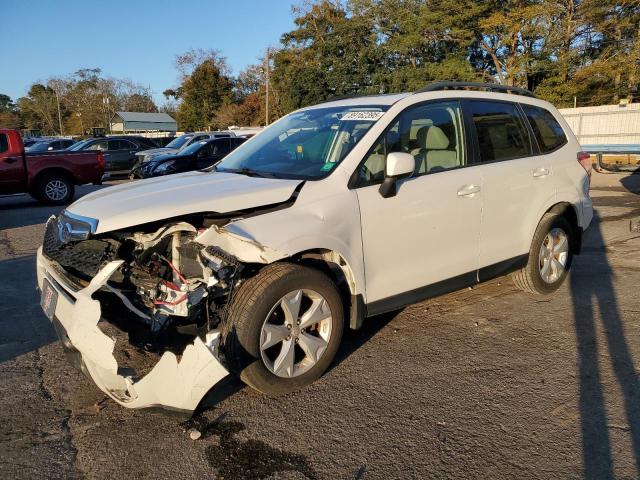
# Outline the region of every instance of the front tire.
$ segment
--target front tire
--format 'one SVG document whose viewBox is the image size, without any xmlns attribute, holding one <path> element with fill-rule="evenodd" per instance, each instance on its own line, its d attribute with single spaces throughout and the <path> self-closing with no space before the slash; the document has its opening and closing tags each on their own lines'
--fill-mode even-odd
<svg viewBox="0 0 640 480">
<path fill-rule="evenodd" d="M 265 267 L 255 276 L 246 281 L 232 297 L 224 330 L 224 351 L 229 366 L 246 384 L 269 396 L 277 396 L 297 390 L 312 383 L 324 373 L 334 359 L 341 341 L 344 323 L 343 308 L 341 297 L 333 282 L 324 274 L 312 268 L 286 263 L 276 263 Z"/>
<path fill-rule="evenodd" d="M 549 294 L 557 290 L 565 280 L 572 262 L 575 231 L 564 216 L 548 212 L 541 220 L 534 235 L 527 264 L 524 268 L 512 274 L 513 283 L 521 290 L 535 294 Z"/>
</svg>

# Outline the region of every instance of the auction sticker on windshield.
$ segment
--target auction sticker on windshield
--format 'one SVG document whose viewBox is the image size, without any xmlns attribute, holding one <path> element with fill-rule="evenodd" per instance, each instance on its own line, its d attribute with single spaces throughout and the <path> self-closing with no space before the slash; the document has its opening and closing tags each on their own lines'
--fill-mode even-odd
<svg viewBox="0 0 640 480">
<path fill-rule="evenodd" d="M 384 115 L 384 112 L 378 111 L 352 111 L 348 112 L 339 119 L 342 121 L 376 121 Z"/>
</svg>

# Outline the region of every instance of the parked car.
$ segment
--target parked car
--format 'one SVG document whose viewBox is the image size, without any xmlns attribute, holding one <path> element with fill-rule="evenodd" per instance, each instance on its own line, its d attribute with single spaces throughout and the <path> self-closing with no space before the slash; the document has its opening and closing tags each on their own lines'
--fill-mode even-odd
<svg viewBox="0 0 640 480">
<path fill-rule="evenodd" d="M 64 150 L 70 147 L 77 142 L 71 139 L 47 139 L 34 143 L 24 149 L 28 153 L 32 153 Z"/>
<path fill-rule="evenodd" d="M 157 156 L 161 155 L 178 153 L 181 150 L 188 147 L 194 143 L 209 139 L 234 137 L 235 133 L 228 131 L 215 131 L 217 132 L 188 133 L 175 138 L 164 147 L 141 151 L 136 154 L 136 166 L 153 159 Z"/>
<path fill-rule="evenodd" d="M 228 137 L 226 138 L 217 138 L 206 140 L 202 140 L 191 144 L 177 153 L 171 154 L 158 155 L 151 160 L 138 165 L 133 169 L 130 175 L 131 179 L 147 178 L 208 168 L 223 158 L 230 152 L 247 140 L 244 138 Z"/>
<path fill-rule="evenodd" d="M 125 175 L 129 174 L 135 163 L 135 154 L 140 151 L 148 149 L 155 145 L 152 140 L 144 137 L 134 136 L 111 136 L 107 137 L 89 138 L 75 144 L 68 148 L 68 151 L 99 151 L 103 152 L 106 164 L 105 170 L 109 176 Z"/>
<path fill-rule="evenodd" d="M 68 203 L 73 199 L 75 186 L 88 183 L 100 183 L 104 171 L 105 163 L 102 153 L 98 151 L 84 152 L 71 152 L 65 151 L 36 153 L 25 155 L 22 139 L 19 132 L 15 130 L 0 129 L 0 195 L 20 193 L 28 193 L 37 199 L 45 203 L 58 205 Z"/>
<path fill-rule="evenodd" d="M 44 243 L 36 259 L 43 308 L 77 361 L 103 391 L 121 405 L 132 408 L 159 406 L 191 412 L 211 388 L 230 372 L 261 393 L 279 395 L 309 385 L 329 367 L 339 347 L 345 325 L 357 330 L 364 319 L 511 272 L 516 286 L 534 294 L 550 294 L 562 285 L 593 214 L 589 191 L 591 165 L 565 120 L 552 105 L 514 87 L 444 82 L 413 93 L 344 99 L 300 109 L 277 121 L 207 171 L 195 171 L 116 186 L 83 197 L 47 224 Z M 121 349 L 140 352 L 137 358 L 121 355 Z"/>
<path fill-rule="evenodd" d="M 44 141 L 52 140 L 50 139 L 52 138 L 44 137 L 29 137 L 27 138 L 23 138 L 23 144 L 25 149 L 32 146 L 37 143 Z"/>
</svg>

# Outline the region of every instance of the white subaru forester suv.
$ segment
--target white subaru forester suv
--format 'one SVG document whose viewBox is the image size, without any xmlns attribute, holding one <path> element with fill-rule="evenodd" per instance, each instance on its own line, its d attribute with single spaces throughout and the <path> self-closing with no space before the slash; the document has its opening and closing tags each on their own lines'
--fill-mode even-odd
<svg viewBox="0 0 640 480">
<path fill-rule="evenodd" d="M 415 93 L 342 99 L 298 110 L 280 119 L 210 169 L 107 187 L 82 198 L 47 223 L 44 242 L 36 261 L 42 308 L 53 323 L 71 359 L 111 398 L 129 408 L 158 407 L 191 412 L 215 384 L 231 372 L 254 388 L 271 396 L 289 392 L 313 382 L 327 369 L 339 348 L 344 326 L 357 329 L 366 318 L 511 272 L 518 288 L 545 295 L 561 286 L 593 215 L 589 195 L 590 163 L 565 121 L 553 106 L 522 89 L 492 85 L 442 82 Z"/>
</svg>

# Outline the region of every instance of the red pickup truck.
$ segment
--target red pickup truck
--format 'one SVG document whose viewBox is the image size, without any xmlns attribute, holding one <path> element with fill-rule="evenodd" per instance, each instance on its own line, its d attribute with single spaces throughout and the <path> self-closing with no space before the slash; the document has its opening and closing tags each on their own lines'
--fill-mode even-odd
<svg viewBox="0 0 640 480">
<path fill-rule="evenodd" d="M 100 184 L 105 166 L 104 155 L 99 151 L 91 151 L 69 152 L 65 151 L 36 154 L 25 154 L 21 135 L 17 130 L 0 129 L 0 195 L 20 193 L 28 193 L 36 199 L 45 203 L 59 205 L 68 203 L 73 199 L 76 185 L 91 183 Z"/>
</svg>

